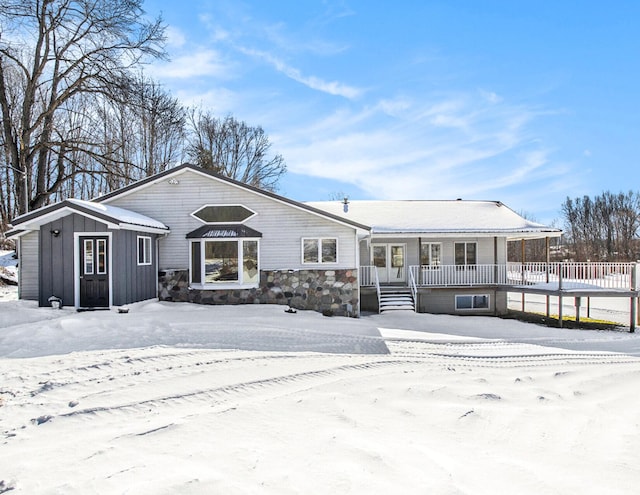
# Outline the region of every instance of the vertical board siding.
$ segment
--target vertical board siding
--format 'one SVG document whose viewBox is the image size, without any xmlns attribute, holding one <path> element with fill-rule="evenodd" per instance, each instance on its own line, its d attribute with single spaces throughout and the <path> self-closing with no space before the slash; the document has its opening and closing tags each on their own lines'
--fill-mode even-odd
<svg viewBox="0 0 640 495">
<path fill-rule="evenodd" d="M 112 247 L 113 251 L 112 275 L 113 285 L 113 305 L 118 306 L 157 297 L 156 277 L 157 267 L 155 248 L 156 235 L 127 230 L 114 231 Z M 152 238 L 152 265 L 139 265 L 137 261 L 137 243 L 139 234 Z"/>
<path fill-rule="evenodd" d="M 19 282 L 20 298 L 27 300 L 39 300 L 39 242 L 40 232 L 30 232 L 20 237 L 19 242 L 20 246 L 19 259 Z"/>
<path fill-rule="evenodd" d="M 75 304 L 74 290 L 75 286 L 74 273 L 74 253 L 77 248 L 74 242 L 74 232 L 107 232 L 107 225 L 74 213 L 49 223 L 42 225 L 40 231 L 40 279 L 39 302 L 41 306 L 49 306 L 48 297 L 55 296 L 61 298 L 64 306 L 70 306 Z M 56 229 L 60 231 L 60 235 L 55 238 L 51 232 Z"/>
<path fill-rule="evenodd" d="M 326 218 L 277 200 L 186 169 L 182 174 L 175 176 L 179 184 L 169 184 L 166 178 L 122 196 L 117 196 L 108 200 L 108 204 L 132 210 L 161 221 L 171 229 L 171 233 L 160 241 L 160 252 L 159 269 L 187 268 L 189 263 L 189 245 L 186 234 L 205 224 L 190 215 L 203 206 L 210 204 L 240 204 L 258 213 L 245 224 L 263 234 L 260 244 L 260 265 L 263 270 L 318 268 L 355 268 L 356 261 L 354 228 Z M 302 237 L 338 237 L 338 262 L 334 264 L 303 265 L 301 258 L 301 241 Z"/>
<path fill-rule="evenodd" d="M 35 266 L 36 280 L 35 289 L 30 281 L 34 275 L 28 267 L 23 273 L 23 292 L 26 288 L 33 299 L 38 299 L 41 306 L 49 306 L 48 297 L 56 296 L 62 299 L 64 305 L 69 306 L 75 303 L 74 255 L 79 247 L 75 245 L 74 233 L 111 233 L 110 255 L 111 291 L 113 305 L 122 305 L 156 297 L 157 293 L 156 281 L 157 263 L 155 249 L 152 250 L 152 265 L 137 266 L 137 235 L 152 237 L 152 247 L 155 247 L 155 235 L 126 230 L 109 230 L 105 224 L 75 213 L 43 225 L 40 230 L 39 242 L 31 240 L 31 233 L 24 236 L 29 242 L 23 244 L 27 246 L 25 266 Z M 51 230 L 60 230 L 59 237 L 54 237 Z M 34 255 L 31 244 L 36 244 L 36 250 Z M 35 262 L 29 263 L 29 256 L 34 258 Z M 40 263 L 38 263 L 38 249 L 40 253 Z"/>
</svg>

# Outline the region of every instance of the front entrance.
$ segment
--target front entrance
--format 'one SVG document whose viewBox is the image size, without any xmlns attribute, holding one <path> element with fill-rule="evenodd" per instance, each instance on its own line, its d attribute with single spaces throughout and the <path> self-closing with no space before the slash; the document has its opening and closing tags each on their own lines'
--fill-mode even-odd
<svg viewBox="0 0 640 495">
<path fill-rule="evenodd" d="M 377 271 L 380 283 L 385 284 L 400 284 L 404 285 L 406 282 L 406 273 L 405 260 L 406 244 L 371 244 L 371 256 Z"/>
<path fill-rule="evenodd" d="M 109 288 L 110 284 L 109 269 L 109 238 L 105 236 L 100 236 L 90 237 L 84 236 L 79 238 L 80 266 L 80 282 L 79 286 L 80 298 L 80 307 L 86 308 L 95 307 L 109 307 Z"/>
</svg>

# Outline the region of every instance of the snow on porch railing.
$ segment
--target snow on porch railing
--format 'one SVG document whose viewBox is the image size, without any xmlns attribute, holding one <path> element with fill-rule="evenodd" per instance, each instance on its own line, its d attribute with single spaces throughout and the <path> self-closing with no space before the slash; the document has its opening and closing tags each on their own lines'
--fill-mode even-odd
<svg viewBox="0 0 640 495">
<path fill-rule="evenodd" d="M 602 263 L 580 262 L 558 263 L 522 263 L 510 262 L 508 266 L 508 275 L 509 285 L 528 285 L 546 283 L 552 283 L 558 285 L 563 289 L 582 288 L 586 285 L 609 289 L 638 290 L 638 263 Z"/>
<path fill-rule="evenodd" d="M 410 266 L 409 269 L 418 286 L 440 286 L 442 287 L 451 286 L 500 285 L 504 285 L 508 283 L 507 276 L 507 266 L 496 264 L 483 264 L 481 265 L 450 265 L 428 266 Z"/>
<path fill-rule="evenodd" d="M 438 286 L 440 287 L 455 286 L 502 285 L 527 285 L 551 283 L 564 289 L 592 287 L 625 290 L 640 290 L 640 264 L 636 263 L 546 263 L 542 262 L 530 263 L 511 263 L 504 264 L 456 265 L 441 265 L 436 267 L 418 266 L 409 266 L 410 274 L 418 287 Z M 376 287 L 376 273 L 375 266 L 361 266 L 360 271 L 361 286 Z"/>
</svg>

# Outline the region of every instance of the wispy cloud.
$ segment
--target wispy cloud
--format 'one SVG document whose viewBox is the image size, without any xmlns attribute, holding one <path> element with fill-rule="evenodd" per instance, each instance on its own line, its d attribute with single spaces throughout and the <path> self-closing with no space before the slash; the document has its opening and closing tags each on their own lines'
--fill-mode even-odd
<svg viewBox="0 0 640 495">
<path fill-rule="evenodd" d="M 529 126 L 536 114 L 535 110 L 518 105 L 511 105 L 498 98 L 481 98 L 476 93 L 429 96 L 421 100 L 407 96 L 394 99 L 382 99 L 377 104 L 359 109 L 343 108 L 304 126 L 297 122 L 296 129 L 281 130 L 276 137 L 278 147 L 285 157 L 291 172 L 349 183 L 361 190 L 366 197 L 386 199 L 412 198 L 433 199 L 452 199 L 458 197 L 485 199 L 502 199 L 510 197 L 504 192 L 526 184 L 545 183 L 566 173 L 566 169 L 559 170 L 552 166 L 548 150 L 532 138 L 533 133 Z"/>
<path fill-rule="evenodd" d="M 321 78 L 314 76 L 307 76 L 302 74 L 301 71 L 288 65 L 281 59 L 267 52 L 239 46 L 239 50 L 246 55 L 257 58 L 266 62 L 276 69 L 277 71 L 298 82 L 312 89 L 336 96 L 340 96 L 350 99 L 354 99 L 362 95 L 363 90 L 359 88 L 335 81 L 326 81 Z"/>
<path fill-rule="evenodd" d="M 153 75 L 161 79 L 165 78 L 170 79 L 188 79 L 203 76 L 224 79 L 228 79 L 230 75 L 232 64 L 226 61 L 219 51 L 209 48 L 202 48 L 178 56 L 166 63 L 152 65 L 148 71 Z"/>
</svg>

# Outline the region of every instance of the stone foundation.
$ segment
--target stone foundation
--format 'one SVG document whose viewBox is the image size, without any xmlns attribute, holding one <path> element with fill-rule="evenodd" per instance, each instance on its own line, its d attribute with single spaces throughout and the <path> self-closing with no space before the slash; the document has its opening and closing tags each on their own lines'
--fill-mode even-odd
<svg viewBox="0 0 640 495">
<path fill-rule="evenodd" d="M 327 315 L 357 316 L 358 296 L 357 269 L 347 270 L 310 270 L 280 271 L 261 271 L 259 288 L 208 290 L 189 288 L 189 278 L 187 268 L 159 271 L 158 296 L 161 301 L 190 302 L 202 304 L 276 304 L 289 305 L 295 309 L 314 310 Z"/>
</svg>

